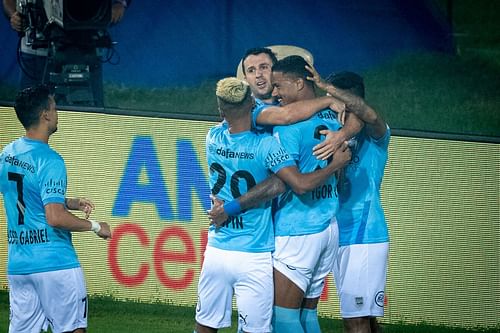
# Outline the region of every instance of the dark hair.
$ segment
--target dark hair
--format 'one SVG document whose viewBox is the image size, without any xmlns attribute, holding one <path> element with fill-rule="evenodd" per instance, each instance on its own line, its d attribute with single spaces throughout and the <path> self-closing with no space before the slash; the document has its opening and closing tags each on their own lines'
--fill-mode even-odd
<svg viewBox="0 0 500 333">
<path fill-rule="evenodd" d="M 348 90 L 354 94 L 360 97 L 365 98 L 365 91 L 364 82 L 362 77 L 356 73 L 347 71 L 342 71 L 342 72 L 330 74 L 326 79 L 327 82 L 338 88 Z"/>
<path fill-rule="evenodd" d="M 17 117 L 25 129 L 27 129 L 38 124 L 40 119 L 40 115 L 44 110 L 48 110 L 49 106 L 49 96 L 52 95 L 50 87 L 46 85 L 38 85 L 36 86 L 27 88 L 21 91 L 17 94 L 14 107 L 16 112 Z"/>
<path fill-rule="evenodd" d="M 270 58 L 272 62 L 273 65 L 278 61 L 276 56 L 274 52 L 269 48 L 263 47 L 259 47 L 255 48 L 252 48 L 247 50 L 243 57 L 241 61 L 241 65 L 243 74 L 246 75 L 245 67 L 244 66 L 244 62 L 248 56 L 252 55 L 267 54 Z"/>
<path fill-rule="evenodd" d="M 284 58 L 280 60 L 275 63 L 272 69 L 273 72 L 281 72 L 292 76 L 297 78 L 301 78 L 308 82 L 312 85 L 311 81 L 307 80 L 307 76 L 311 75 L 305 66 L 310 64 L 302 57 L 297 55 L 292 55 Z"/>
</svg>

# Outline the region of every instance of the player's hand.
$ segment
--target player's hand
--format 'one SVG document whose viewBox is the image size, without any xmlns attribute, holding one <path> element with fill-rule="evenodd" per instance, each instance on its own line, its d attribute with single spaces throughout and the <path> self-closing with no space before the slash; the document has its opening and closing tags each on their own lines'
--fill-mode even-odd
<svg viewBox="0 0 500 333">
<path fill-rule="evenodd" d="M 104 222 L 97 222 L 99 223 L 101 227 L 100 231 L 96 233 L 100 238 L 106 239 L 110 239 L 111 237 L 111 229 L 108 223 Z"/>
<path fill-rule="evenodd" d="M 18 32 L 22 32 L 22 19 L 20 14 L 16 11 L 10 17 L 10 24 L 12 29 Z"/>
<path fill-rule="evenodd" d="M 344 145 L 345 139 L 343 135 L 338 131 L 323 130 L 319 132 L 322 135 L 326 135 L 326 138 L 320 144 L 316 145 L 313 149 L 313 155 L 315 155 L 317 159 L 326 160 L 335 153 L 338 149 Z"/>
<path fill-rule="evenodd" d="M 77 210 L 82 211 L 85 215 L 85 219 L 87 219 L 95 208 L 95 206 L 93 202 L 89 199 L 85 198 L 66 198 L 66 202 L 65 202 L 68 209 L 73 210 Z"/>
<path fill-rule="evenodd" d="M 209 218 L 210 224 L 210 225 L 214 225 L 219 228 L 229 217 L 224 210 L 223 204 L 224 206 L 224 201 L 220 199 L 213 195 L 209 195 L 212 201 L 212 206 L 210 210 L 207 210 L 207 214 Z"/>
<path fill-rule="evenodd" d="M 343 126 L 345 124 L 346 108 L 346 104 L 343 102 L 337 99 L 332 97 L 333 99 L 332 103 L 329 106 L 330 109 L 334 111 L 338 114 L 338 119 L 339 123 Z"/>
<path fill-rule="evenodd" d="M 310 72 L 312 76 L 306 76 L 307 80 L 313 81 L 315 85 L 319 88 L 323 90 L 326 90 L 327 84 L 321 77 L 320 75 L 313 66 L 306 65 L 305 68 Z"/>
<path fill-rule="evenodd" d="M 90 215 L 95 208 L 95 207 L 94 203 L 90 200 L 86 198 L 77 198 L 78 202 L 78 207 L 77 209 L 85 213 L 85 219 L 88 219 Z"/>
<path fill-rule="evenodd" d="M 333 161 L 339 169 L 347 165 L 351 160 L 352 156 L 352 152 L 347 141 L 344 141 L 341 145 L 336 151 L 333 155 Z"/>
</svg>

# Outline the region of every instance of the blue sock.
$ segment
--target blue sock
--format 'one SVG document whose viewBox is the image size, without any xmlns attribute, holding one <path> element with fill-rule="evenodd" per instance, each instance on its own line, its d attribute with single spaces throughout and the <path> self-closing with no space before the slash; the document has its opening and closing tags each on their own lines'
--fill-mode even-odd
<svg viewBox="0 0 500 333">
<path fill-rule="evenodd" d="M 296 333 L 304 333 L 300 320 L 300 309 L 282 308 L 284 307 L 274 306 L 272 321 L 273 331 L 275 333 L 287 333 L 291 332 Z"/>
<path fill-rule="evenodd" d="M 303 308 L 301 314 L 300 318 L 301 322 L 303 328 L 306 333 L 321 333 L 321 330 L 319 324 L 317 312 L 317 309 L 311 309 Z"/>
</svg>

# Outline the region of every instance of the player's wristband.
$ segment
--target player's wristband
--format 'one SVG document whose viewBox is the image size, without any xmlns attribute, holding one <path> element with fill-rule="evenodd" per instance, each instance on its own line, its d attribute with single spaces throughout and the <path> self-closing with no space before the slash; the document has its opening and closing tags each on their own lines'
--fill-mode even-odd
<svg viewBox="0 0 500 333">
<path fill-rule="evenodd" d="M 91 231 L 92 231 L 97 234 L 101 229 L 101 225 L 97 222 L 93 220 L 89 220 L 89 223 L 90 221 L 92 225 L 91 227 Z"/>
<path fill-rule="evenodd" d="M 228 216 L 237 215 L 241 212 L 241 207 L 239 201 L 236 199 L 233 200 L 223 205 L 224 210 Z"/>
</svg>

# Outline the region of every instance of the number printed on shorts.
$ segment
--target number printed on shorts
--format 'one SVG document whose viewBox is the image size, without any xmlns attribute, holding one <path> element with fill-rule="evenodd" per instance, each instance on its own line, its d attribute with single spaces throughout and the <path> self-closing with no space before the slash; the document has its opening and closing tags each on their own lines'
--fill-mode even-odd
<svg viewBox="0 0 500 333">
<path fill-rule="evenodd" d="M 18 225 L 22 225 L 24 224 L 24 220 L 25 206 L 23 195 L 23 179 L 24 175 L 17 173 L 12 172 L 8 172 L 8 180 L 16 182 L 16 185 L 18 197 L 17 203 L 18 217 Z"/>
<path fill-rule="evenodd" d="M 87 297 L 84 297 L 82 300 L 83 305 L 84 307 L 84 311 L 83 318 L 86 318 L 87 316 L 87 307 L 88 309 L 87 301 Z"/>
</svg>

